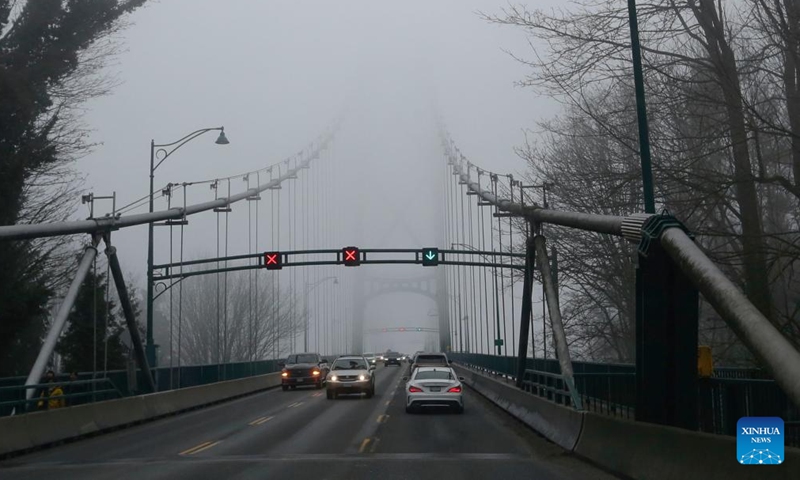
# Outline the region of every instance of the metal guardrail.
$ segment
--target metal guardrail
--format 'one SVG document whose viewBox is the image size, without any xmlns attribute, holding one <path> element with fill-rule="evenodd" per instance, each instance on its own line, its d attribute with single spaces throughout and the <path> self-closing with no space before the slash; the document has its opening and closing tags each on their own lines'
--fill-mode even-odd
<svg viewBox="0 0 800 480">
<path fill-rule="evenodd" d="M 50 409 L 51 400 L 63 403 L 59 408 L 112 399 L 124 396 L 109 378 L 99 378 L 97 379 L 81 380 L 30 385 L 22 385 L 0 386 L 0 399 L 11 397 L 15 398 L 0 401 L 0 411 L 7 415 L 13 412 L 17 414 Z M 49 396 L 49 389 L 59 387 L 63 393 L 59 395 Z M 34 390 L 34 394 L 31 399 L 26 399 L 25 391 Z"/>
<path fill-rule="evenodd" d="M 714 370 L 714 375 L 709 378 L 698 378 L 698 410 L 700 421 L 699 430 L 708 433 L 736 436 L 736 423 L 742 416 L 775 416 L 783 419 L 785 426 L 785 445 L 800 447 L 800 411 L 775 381 L 766 377 L 767 373 L 761 369 L 722 367 Z M 580 395 L 583 410 L 635 421 L 636 389 L 634 364 L 607 364 L 588 362 L 573 362 L 575 384 Z M 563 378 L 558 371 L 558 363 L 554 360 L 528 359 L 523 382 L 523 390 L 559 404 L 572 407 L 573 403 Z M 516 357 L 505 357 L 492 355 L 451 352 L 448 357 L 458 363 L 484 373 L 515 381 L 517 361 Z"/>
<path fill-rule="evenodd" d="M 57 375 L 54 384 L 39 384 L 28 387 L 38 390 L 30 400 L 25 400 L 25 392 L 29 389 L 25 385 L 26 376 L 0 378 L 0 416 L 36 411 L 36 406 L 41 399 L 39 390 L 60 385 L 66 394 L 58 398 L 64 398 L 69 406 L 131 396 L 144 393 L 145 373 L 139 370 L 133 375 L 127 370 L 115 370 L 104 373 L 98 372 L 94 379 L 92 373 L 80 373 L 77 381 L 70 382 L 68 376 L 64 374 Z M 280 371 L 278 364 L 281 360 L 262 360 L 264 361 L 173 367 L 152 368 L 158 391 L 163 391 L 209 384 L 219 381 L 232 380 Z M 74 391 L 78 388 L 83 388 L 87 391 Z M 28 409 L 22 408 L 28 404 Z"/>
</svg>

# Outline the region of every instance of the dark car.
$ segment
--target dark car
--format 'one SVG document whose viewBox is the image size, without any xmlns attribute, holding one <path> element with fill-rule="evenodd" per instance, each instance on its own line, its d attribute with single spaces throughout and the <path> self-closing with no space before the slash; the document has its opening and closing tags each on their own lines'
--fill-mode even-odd
<svg viewBox="0 0 800 480">
<path fill-rule="evenodd" d="M 289 355 L 284 363 L 279 364 L 282 368 L 281 377 L 281 382 L 282 390 L 294 389 L 298 386 L 313 386 L 319 390 L 326 383 L 329 371 L 328 362 L 317 353 L 298 353 Z"/>
<path fill-rule="evenodd" d="M 414 369 L 421 366 L 442 367 L 450 367 L 451 363 L 445 353 L 427 352 L 418 352 L 414 357 L 408 371 L 408 376 L 412 376 Z"/>
<path fill-rule="evenodd" d="M 388 352 L 384 355 L 385 361 L 385 366 L 394 365 L 401 366 L 401 360 L 402 354 L 395 352 Z"/>
</svg>

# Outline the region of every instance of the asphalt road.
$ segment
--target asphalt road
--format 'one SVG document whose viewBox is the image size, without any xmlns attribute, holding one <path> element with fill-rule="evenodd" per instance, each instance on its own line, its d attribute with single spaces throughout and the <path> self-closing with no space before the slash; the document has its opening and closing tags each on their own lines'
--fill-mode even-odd
<svg viewBox="0 0 800 480">
<path fill-rule="evenodd" d="M 0 463 L 0 479 L 48 480 L 70 478 L 99 480 L 142 479 L 375 479 L 541 479 L 602 480 L 615 478 L 583 462 L 543 439 L 473 392 L 465 392 L 465 414 L 434 412 L 411 415 L 405 413 L 402 374 L 406 368 L 379 367 L 377 371 L 376 396 L 371 399 L 355 397 L 326 400 L 323 390 L 269 391 L 222 404 L 18 457 Z"/>
</svg>

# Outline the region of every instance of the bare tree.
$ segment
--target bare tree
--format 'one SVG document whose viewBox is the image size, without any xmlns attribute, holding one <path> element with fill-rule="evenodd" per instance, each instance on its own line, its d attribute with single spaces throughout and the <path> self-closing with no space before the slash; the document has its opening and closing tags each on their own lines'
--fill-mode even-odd
<svg viewBox="0 0 800 480">
<path fill-rule="evenodd" d="M 794 270 L 798 265 L 798 197 L 789 179 L 797 135 L 791 119 L 792 101 L 800 108 L 796 63 L 798 11 L 795 0 L 716 3 L 711 0 L 659 0 L 638 6 L 658 203 L 690 225 L 699 243 L 732 278 L 737 279 L 753 303 L 798 344 L 800 294 Z M 574 10 L 548 13 L 513 6 L 501 16 L 484 16 L 491 21 L 519 26 L 547 43 L 546 51 L 534 51 L 534 61 L 522 59 L 533 71 L 522 83 L 563 100 L 566 114 L 537 133 L 538 147 L 523 148 L 521 154 L 532 163 L 531 175 L 537 181 L 554 181 L 561 205 L 597 213 L 626 214 L 640 209 L 638 155 L 629 44 L 628 11 L 623 3 L 607 1 L 576 2 Z M 595 283 L 579 268 L 566 271 L 580 287 L 608 292 L 596 297 L 585 292 L 564 302 L 577 312 L 611 319 L 632 301 L 611 300 L 617 310 L 603 311 L 616 289 L 615 275 Z M 612 252 L 593 237 L 594 257 L 578 241 L 556 231 L 572 261 L 600 274 Z M 721 342 L 725 351 L 738 351 L 732 335 L 708 307 L 703 305 L 701 338 Z M 569 245 L 581 245 L 579 250 L 570 250 Z"/>
<path fill-rule="evenodd" d="M 273 275 L 260 272 L 231 272 L 227 277 L 227 298 L 225 298 L 224 274 L 212 275 L 190 277 L 175 286 L 157 301 L 158 342 L 161 346 L 162 363 L 170 364 L 170 334 L 171 338 L 173 365 L 177 365 L 179 356 L 182 364 L 190 365 L 261 360 L 285 353 L 299 333 L 300 326 L 304 324 L 299 299 L 290 297 L 287 291 L 276 291 Z M 255 282 L 251 275 L 259 275 L 258 289 L 251 289 Z M 172 315 L 170 320 L 170 293 L 172 293 L 171 307 Z"/>
</svg>

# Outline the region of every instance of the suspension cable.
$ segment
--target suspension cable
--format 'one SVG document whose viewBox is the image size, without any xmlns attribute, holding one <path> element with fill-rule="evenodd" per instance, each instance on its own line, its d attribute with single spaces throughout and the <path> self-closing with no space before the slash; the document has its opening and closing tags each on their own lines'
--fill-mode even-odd
<svg viewBox="0 0 800 480">
<path fill-rule="evenodd" d="M 475 292 L 475 270 L 476 268 L 473 264 L 470 268 L 472 296 L 471 294 L 472 314 L 468 324 L 470 327 L 468 333 L 471 333 L 468 339 L 470 342 L 470 352 L 474 352 L 475 348 L 473 347 L 475 334 L 475 326 L 477 307 L 475 300 L 476 297 Z M 472 206 L 472 203 L 467 196 L 469 226 L 469 244 L 472 249 L 475 249 L 474 240 L 474 230 Z"/>
<path fill-rule="evenodd" d="M 184 282 L 180 281 L 178 286 L 179 290 L 178 328 L 178 388 L 182 388 L 182 327 L 183 285 Z M 184 228 L 186 221 L 185 212 L 180 225 L 180 274 L 183 275 L 184 247 Z M 187 202 L 186 195 L 187 189 L 184 186 L 183 191 L 183 201 L 184 213 Z"/>
</svg>

